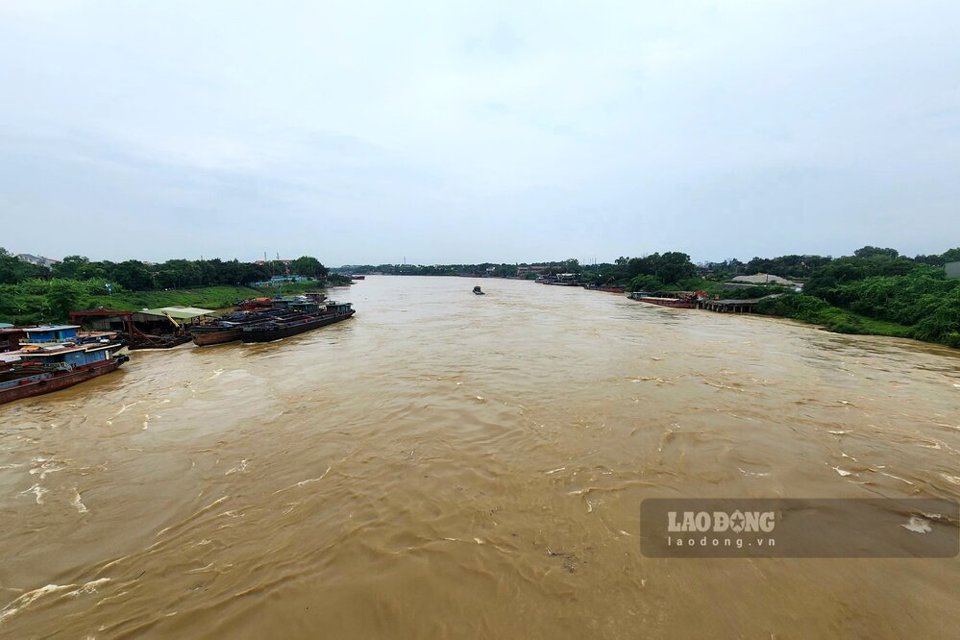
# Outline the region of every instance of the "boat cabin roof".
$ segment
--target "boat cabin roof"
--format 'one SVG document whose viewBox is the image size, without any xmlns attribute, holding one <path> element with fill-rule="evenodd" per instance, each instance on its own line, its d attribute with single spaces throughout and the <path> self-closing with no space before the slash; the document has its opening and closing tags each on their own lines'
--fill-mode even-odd
<svg viewBox="0 0 960 640">
<path fill-rule="evenodd" d="M 22 328 L 23 331 L 28 333 L 35 332 L 42 332 L 59 331 L 73 329 L 79 329 L 79 325 L 45 325 L 47 326 L 27 327 Z"/>
<path fill-rule="evenodd" d="M 189 320 L 198 317 L 213 314 L 213 310 L 192 307 L 174 306 L 167 307 L 153 308 L 145 308 L 135 313 L 142 315 L 153 316 L 164 318 L 168 316 L 178 320 Z"/>
<path fill-rule="evenodd" d="M 15 354 L 24 357 L 34 358 L 37 357 L 51 357 L 60 356 L 69 353 L 82 352 L 80 351 L 93 352 L 112 348 L 118 345 L 107 344 L 105 345 L 57 345 L 45 346 L 38 349 L 24 349 L 6 354 L 11 355 Z"/>
</svg>

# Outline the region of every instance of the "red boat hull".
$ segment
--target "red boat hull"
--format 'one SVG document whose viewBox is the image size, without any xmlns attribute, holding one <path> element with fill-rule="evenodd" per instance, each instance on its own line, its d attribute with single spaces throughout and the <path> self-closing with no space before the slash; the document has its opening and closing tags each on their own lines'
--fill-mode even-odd
<svg viewBox="0 0 960 640">
<path fill-rule="evenodd" d="M 58 372 L 38 380 L 32 380 L 11 388 L 0 390 L 0 404 L 20 399 L 48 393 L 60 390 L 116 370 L 121 364 L 127 360 L 126 356 L 120 356 L 105 361 L 96 363 L 68 372 Z"/>
<path fill-rule="evenodd" d="M 236 328 L 226 329 L 220 331 L 200 332 L 192 332 L 193 343 L 199 346 L 204 346 L 223 343 L 240 340 L 243 332 L 242 327 L 234 327 Z"/>
<path fill-rule="evenodd" d="M 650 297 L 648 298 L 629 298 L 631 299 L 640 302 L 673 308 L 696 308 L 697 304 L 696 300 L 688 300 L 669 298 L 658 298 Z"/>
</svg>

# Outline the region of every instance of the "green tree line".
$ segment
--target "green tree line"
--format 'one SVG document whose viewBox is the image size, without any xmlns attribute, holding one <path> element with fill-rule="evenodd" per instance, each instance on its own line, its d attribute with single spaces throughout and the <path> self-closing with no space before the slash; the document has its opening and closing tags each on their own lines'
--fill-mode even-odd
<svg viewBox="0 0 960 640">
<path fill-rule="evenodd" d="M 99 280 L 117 285 L 131 291 L 143 291 L 223 285 L 237 286 L 265 280 L 277 275 L 297 275 L 319 280 L 327 276 L 328 270 L 316 257 L 304 256 L 292 261 L 241 262 L 237 260 L 224 261 L 219 259 L 201 260 L 174 259 L 159 263 L 149 263 L 136 260 L 127 260 L 122 262 L 92 261 L 83 256 L 71 255 L 49 268 L 34 265 L 20 260 L 0 247 L 0 284 L 18 284 L 31 279 L 54 280 Z"/>
<path fill-rule="evenodd" d="M 320 281 L 328 279 L 328 270 L 316 257 L 304 256 L 292 261 L 271 261 L 255 263 L 237 261 L 172 259 L 162 263 L 150 263 L 134 260 L 120 262 L 94 261 L 79 255 L 70 256 L 49 268 L 30 264 L 0 248 L 0 321 L 21 324 L 65 320 L 70 311 L 108 303 L 111 307 L 128 308 L 130 301 L 171 300 L 170 304 L 211 304 L 219 307 L 233 304 L 244 286 L 280 275 L 296 275 Z M 146 295 L 186 289 L 194 290 L 186 299 L 173 295 Z M 344 284 L 341 278 L 335 284 Z"/>
</svg>

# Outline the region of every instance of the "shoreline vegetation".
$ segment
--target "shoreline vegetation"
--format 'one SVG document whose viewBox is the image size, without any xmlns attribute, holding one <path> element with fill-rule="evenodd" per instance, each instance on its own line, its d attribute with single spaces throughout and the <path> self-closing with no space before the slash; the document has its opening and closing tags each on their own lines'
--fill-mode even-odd
<svg viewBox="0 0 960 640">
<path fill-rule="evenodd" d="M 656 253 L 641 257 L 622 257 L 611 263 L 582 265 L 575 259 L 516 264 L 496 263 L 440 265 L 350 265 L 328 270 L 316 258 L 305 256 L 295 260 L 248 263 L 218 260 L 171 260 L 157 264 L 131 260 L 119 263 L 93 262 L 82 256 L 70 256 L 49 268 L 27 263 L 0 248 L 0 322 L 31 324 L 64 320 L 69 311 L 102 308 L 129 310 L 174 305 L 226 308 L 245 298 L 307 291 L 323 287 L 350 284 L 350 274 L 417 275 L 534 279 L 541 275 L 576 274 L 579 282 L 589 286 L 618 285 L 630 291 L 700 291 L 721 299 L 764 298 L 756 305 L 755 313 L 816 324 L 832 332 L 909 338 L 960 348 L 960 279 L 946 277 L 945 263 L 960 261 L 960 247 L 935 255 L 902 256 L 895 249 L 866 246 L 844 257 L 797 255 L 693 264 L 687 254 L 679 252 Z M 735 277 L 771 274 L 764 282 L 731 282 Z M 274 277 L 297 278 L 274 286 L 263 286 Z"/>
<path fill-rule="evenodd" d="M 105 309 L 132 311 L 163 306 L 190 306 L 213 309 L 228 308 L 248 298 L 293 294 L 350 284 L 350 278 L 330 272 L 315 258 L 306 256 L 292 261 L 268 261 L 259 263 L 213 260 L 175 260 L 154 264 L 131 260 L 120 263 L 92 262 L 82 256 L 70 256 L 49 268 L 22 261 L 0 247 L 0 322 L 23 325 L 66 321 L 70 311 Z M 275 276 L 284 279 L 272 281 Z"/>
</svg>

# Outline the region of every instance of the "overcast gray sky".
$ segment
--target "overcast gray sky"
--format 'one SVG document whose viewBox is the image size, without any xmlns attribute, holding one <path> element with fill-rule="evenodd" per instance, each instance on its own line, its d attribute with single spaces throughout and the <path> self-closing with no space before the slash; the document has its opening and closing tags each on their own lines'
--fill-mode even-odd
<svg viewBox="0 0 960 640">
<path fill-rule="evenodd" d="M 317 256 L 325 263 L 525 261 L 574 257 L 589 262 L 670 250 L 683 250 L 698 260 L 804 253 L 845 255 L 866 244 L 896 247 L 907 254 L 940 252 L 960 242 L 960 1 L 788 0 L 525 2 L 422 0 L 321 2 L 0 0 L 0 247 L 55 257 L 78 253 L 97 259 L 200 257 Z"/>
</svg>

